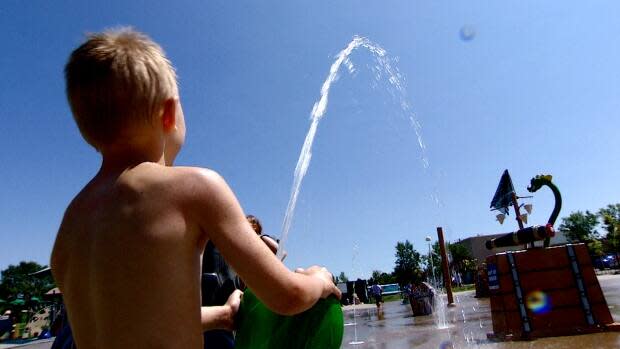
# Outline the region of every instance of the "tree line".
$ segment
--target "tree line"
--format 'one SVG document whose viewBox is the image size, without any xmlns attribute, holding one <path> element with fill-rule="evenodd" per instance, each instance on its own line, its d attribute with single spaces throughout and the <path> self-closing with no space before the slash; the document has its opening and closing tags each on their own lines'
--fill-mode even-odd
<svg viewBox="0 0 620 349">
<path fill-rule="evenodd" d="M 565 235 L 569 241 L 585 243 L 587 245 L 590 255 L 595 258 L 607 254 L 620 254 L 620 203 L 616 204 L 610 204 L 594 213 L 587 210 L 584 212 L 580 211 L 572 212 L 569 216 L 562 218 L 562 222 L 558 229 Z M 598 232 L 599 226 L 604 231 Z"/>
<path fill-rule="evenodd" d="M 368 280 L 369 283 L 389 284 L 396 283 L 403 286 L 411 282 L 415 283 L 425 281 L 431 281 L 434 276 L 436 283 L 442 283 L 443 277 L 443 272 L 441 266 L 440 247 L 438 241 L 433 244 L 430 251 L 418 252 L 408 239 L 403 242 L 397 242 L 395 249 L 395 263 L 394 268 L 391 272 L 387 272 L 378 270 L 373 270 L 371 276 Z M 462 275 L 466 275 L 470 273 L 474 273 L 476 268 L 476 261 L 466 247 L 458 243 L 447 243 L 447 250 L 451 258 L 449 266 L 451 273 Z M 347 282 L 348 278 L 343 271 L 335 279 L 336 282 Z"/>
<path fill-rule="evenodd" d="M 55 287 L 54 281 L 51 274 L 32 276 L 33 273 L 40 271 L 47 267 L 31 261 L 23 261 L 16 265 L 9 265 L 6 269 L 1 272 L 0 287 L 0 303 L 9 303 L 17 299 L 23 299 L 27 301 L 34 297 L 41 298 L 46 292 Z"/>
</svg>

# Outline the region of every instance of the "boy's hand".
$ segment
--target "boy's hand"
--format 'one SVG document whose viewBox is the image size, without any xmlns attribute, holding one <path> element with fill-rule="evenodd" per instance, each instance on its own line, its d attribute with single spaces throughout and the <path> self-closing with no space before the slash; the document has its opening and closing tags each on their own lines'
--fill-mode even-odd
<svg viewBox="0 0 620 349">
<path fill-rule="evenodd" d="M 301 268 L 297 268 L 294 272 L 303 274 L 320 279 L 323 283 L 323 288 L 321 298 L 326 298 L 332 294 L 334 294 L 339 300 L 341 297 L 341 292 L 336 286 L 333 281 L 333 277 L 331 273 L 324 267 L 317 266 L 313 266 L 306 269 Z"/>
</svg>

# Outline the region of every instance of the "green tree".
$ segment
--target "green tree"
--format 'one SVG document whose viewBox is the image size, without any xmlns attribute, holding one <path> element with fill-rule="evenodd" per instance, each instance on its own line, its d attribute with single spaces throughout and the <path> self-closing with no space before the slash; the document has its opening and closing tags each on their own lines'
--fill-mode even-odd
<svg viewBox="0 0 620 349">
<path fill-rule="evenodd" d="M 382 272 L 379 270 L 373 270 L 371 276 L 370 280 L 369 281 L 370 284 L 375 284 L 373 283 L 379 282 L 379 280 L 381 277 Z"/>
<path fill-rule="evenodd" d="M 585 213 L 580 211 L 574 212 L 567 217 L 562 218 L 562 222 L 558 229 L 572 242 L 581 242 L 587 245 L 589 252 L 592 257 L 599 256 L 602 254 L 602 246 L 600 243 L 596 243 L 599 237 L 599 232 L 595 229 L 598 224 L 598 215 L 586 210 Z"/>
<path fill-rule="evenodd" d="M 572 242 L 589 242 L 598 238 L 598 233 L 595 228 L 598 224 L 598 216 L 590 211 L 581 212 L 581 211 L 571 213 L 568 217 L 562 218 L 562 222 L 558 229 Z"/>
<path fill-rule="evenodd" d="M 460 272 L 463 272 L 464 262 L 473 259 L 473 258 L 470 252 L 464 245 L 457 243 L 453 243 L 448 245 L 448 250 L 452 258 L 452 266 Z"/>
<path fill-rule="evenodd" d="M 412 280 L 420 278 L 420 264 L 421 258 L 420 254 L 414 249 L 412 244 L 407 240 L 404 242 L 397 242 L 396 247 L 396 253 L 395 255 L 396 259 L 394 271 L 394 275 L 398 283 L 402 286 L 412 281 Z"/>
<path fill-rule="evenodd" d="M 346 276 L 344 272 L 340 272 L 340 273 L 336 278 L 336 283 L 345 283 L 349 281 L 347 276 Z"/>
<path fill-rule="evenodd" d="M 391 274 L 377 270 L 374 270 L 371 277 L 369 281 L 370 284 L 376 283 L 381 284 L 390 284 L 395 282 L 396 280 L 393 274 Z"/>
<path fill-rule="evenodd" d="M 599 210 L 599 215 L 603 223 L 603 227 L 607 232 L 606 236 L 605 236 L 609 252 L 620 253 L 620 203 L 618 203 L 613 205 L 611 204 L 606 207 Z"/>
<path fill-rule="evenodd" d="M 601 257 L 604 254 L 602 241 L 598 240 L 593 240 L 591 241 L 586 243 L 589 252 L 591 256 Z"/>
<path fill-rule="evenodd" d="M 448 250 L 452 258 L 451 265 L 450 264 L 451 269 L 459 273 L 461 277 L 466 277 L 467 274 L 475 272 L 476 268 L 476 262 L 471 253 L 465 246 L 459 243 L 453 243 L 448 245 Z"/>
<path fill-rule="evenodd" d="M 33 296 L 40 297 L 51 288 L 55 287 L 51 274 L 36 276 L 29 275 L 45 268 L 45 266 L 42 266 L 35 262 L 29 262 L 23 261 L 18 265 L 9 265 L 6 269 L 1 272 L 0 291 L 0 298 L 7 300 L 9 299 L 16 298 L 19 294 L 23 295 L 26 299 Z"/>
</svg>

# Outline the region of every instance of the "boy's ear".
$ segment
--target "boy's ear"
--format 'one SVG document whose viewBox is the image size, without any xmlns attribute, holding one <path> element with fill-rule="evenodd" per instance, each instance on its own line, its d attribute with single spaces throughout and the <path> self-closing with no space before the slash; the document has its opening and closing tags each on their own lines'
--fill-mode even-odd
<svg viewBox="0 0 620 349">
<path fill-rule="evenodd" d="M 164 101 L 163 109 L 161 119 L 162 117 L 162 124 L 164 131 L 168 131 L 172 130 L 176 128 L 176 99 L 170 98 Z"/>
</svg>

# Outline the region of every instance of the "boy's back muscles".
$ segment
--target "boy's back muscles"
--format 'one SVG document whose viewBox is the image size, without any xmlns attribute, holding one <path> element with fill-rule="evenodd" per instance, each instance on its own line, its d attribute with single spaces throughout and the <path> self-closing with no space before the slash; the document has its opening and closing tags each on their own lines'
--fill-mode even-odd
<svg viewBox="0 0 620 349">
<path fill-rule="evenodd" d="M 69 205 L 58 234 L 52 257 L 52 266 L 55 277 L 64 295 L 78 348 L 199 348 L 201 341 L 200 306 L 200 257 L 207 238 L 192 220 L 186 206 L 191 200 L 193 176 L 204 175 L 205 170 L 168 167 L 150 163 L 144 163 L 114 176 L 97 175 Z"/>
</svg>

